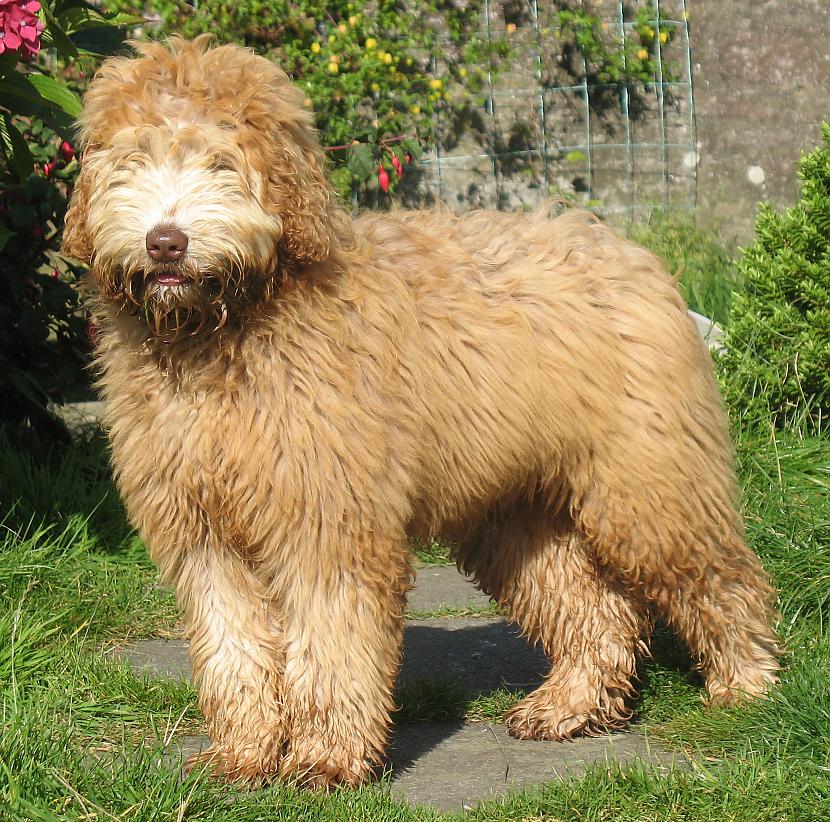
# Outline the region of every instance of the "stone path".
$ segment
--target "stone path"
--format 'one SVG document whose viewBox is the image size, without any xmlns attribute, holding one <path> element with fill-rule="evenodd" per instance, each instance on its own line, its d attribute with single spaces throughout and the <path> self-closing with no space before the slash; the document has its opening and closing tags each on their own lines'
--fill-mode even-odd
<svg viewBox="0 0 830 822">
<path fill-rule="evenodd" d="M 508 736 L 503 726 L 487 722 L 466 723 L 396 723 L 389 755 L 393 791 L 407 800 L 445 810 L 459 810 L 511 789 L 542 784 L 569 774 L 579 774 L 587 765 L 640 758 L 660 768 L 679 762 L 678 757 L 635 731 L 565 743 L 517 741 Z M 403 663 L 399 679 L 402 686 L 419 680 L 450 681 L 469 694 L 486 695 L 498 688 L 528 691 L 539 683 L 547 667 L 543 655 L 519 636 L 514 628 L 493 617 L 466 617 L 409 619 L 406 626 Z M 454 568 L 422 568 L 409 601 L 411 610 L 419 614 L 453 607 L 466 609 L 487 607 L 489 600 L 473 588 Z M 185 640 L 146 640 L 122 651 L 133 667 L 152 676 L 189 678 L 191 673 Z M 206 737 L 190 737 L 180 740 L 181 753 L 188 755 L 208 745 Z"/>
</svg>

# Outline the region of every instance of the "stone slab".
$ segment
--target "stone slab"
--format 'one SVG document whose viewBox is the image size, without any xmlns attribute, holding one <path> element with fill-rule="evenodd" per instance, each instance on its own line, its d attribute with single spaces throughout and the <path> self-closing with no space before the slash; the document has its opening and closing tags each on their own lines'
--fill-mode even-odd
<svg viewBox="0 0 830 822">
<path fill-rule="evenodd" d="M 421 613 L 439 610 L 446 608 L 485 608 L 491 603 L 490 598 L 477 589 L 469 579 L 458 571 L 455 566 L 426 566 L 418 569 L 414 588 L 408 593 L 408 610 Z"/>
<path fill-rule="evenodd" d="M 651 744 L 643 734 L 627 732 L 594 738 L 581 738 L 567 743 L 517 740 L 509 736 L 504 726 L 486 722 L 451 725 L 434 723 L 398 725 L 393 731 L 390 752 L 392 792 L 407 800 L 445 811 L 468 809 L 495 796 L 581 774 L 591 765 L 624 764 L 638 759 L 660 768 L 683 764 L 678 756 Z"/>
<path fill-rule="evenodd" d="M 465 618 L 409 620 L 405 629 L 403 658 L 399 679 L 400 684 L 407 685 L 420 680 L 452 682 L 469 694 L 488 694 L 499 688 L 528 691 L 540 683 L 547 665 L 544 655 L 520 636 L 515 628 L 499 619 Z M 137 673 L 145 672 L 152 676 L 191 679 L 191 670 L 186 640 L 149 639 L 139 642 L 119 652 Z"/>
<path fill-rule="evenodd" d="M 643 734 L 628 732 L 564 743 L 519 741 L 510 738 L 503 726 L 491 723 L 428 723 L 396 723 L 392 734 L 388 766 L 393 792 L 406 800 L 444 810 L 460 810 L 504 793 L 582 773 L 587 766 L 640 759 L 657 767 L 680 764 L 678 757 L 660 746 L 651 745 Z M 467 618 L 408 620 L 405 631 L 403 662 L 398 682 L 404 685 L 421 680 L 453 682 L 469 693 L 485 695 L 500 687 L 512 690 L 531 690 L 540 682 L 547 664 L 543 655 L 517 634 L 516 630 L 498 619 Z M 146 640 L 120 652 L 136 670 L 154 676 L 189 677 L 191 671 L 187 653 L 187 642 L 182 640 Z M 194 736 L 175 741 L 169 750 L 171 763 L 201 750 L 210 743 L 206 736 Z"/>
<path fill-rule="evenodd" d="M 497 796 L 570 777 L 579 777 L 588 767 L 630 763 L 638 760 L 650 767 L 662 770 L 674 767 L 686 767 L 687 759 L 649 741 L 645 735 L 628 732 L 593 738 L 582 738 L 569 742 L 522 741 L 510 737 L 503 726 L 487 722 L 446 724 L 438 723 L 397 724 L 392 730 L 386 771 L 394 795 L 413 804 L 423 804 L 442 811 L 466 810 Z M 171 744 L 165 759 L 172 768 L 186 758 L 207 748 L 211 740 L 203 735 L 186 737 Z"/>
</svg>

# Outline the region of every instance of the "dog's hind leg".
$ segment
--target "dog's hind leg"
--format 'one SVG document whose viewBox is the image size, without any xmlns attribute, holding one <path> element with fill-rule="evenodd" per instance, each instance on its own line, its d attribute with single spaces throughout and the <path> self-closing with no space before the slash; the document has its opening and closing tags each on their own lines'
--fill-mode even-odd
<svg viewBox="0 0 830 822">
<path fill-rule="evenodd" d="M 519 738 L 561 740 L 581 734 L 594 734 L 623 726 L 631 717 L 630 703 L 635 694 L 631 679 L 635 676 L 636 653 L 648 624 L 641 606 L 627 595 L 615 577 L 596 567 L 565 513 L 552 514 L 540 503 L 516 503 L 489 518 L 458 550 L 459 565 L 474 577 L 480 587 L 509 609 L 510 617 L 518 623 L 531 641 L 540 643 L 552 662 L 551 670 L 540 687 L 512 709 L 507 719 L 510 732 Z"/>
<path fill-rule="evenodd" d="M 734 476 L 727 446 L 717 441 L 706 441 L 700 427 L 665 442 L 641 419 L 628 438 L 619 437 L 613 454 L 595 455 L 581 492 L 577 492 L 574 505 L 579 526 L 601 565 L 615 570 L 636 591 L 655 608 L 680 635 L 698 661 L 705 676 L 711 703 L 730 702 L 765 692 L 777 680 L 777 640 L 771 627 L 773 592 L 757 556 L 746 546 L 740 517 L 734 506 Z"/>
</svg>

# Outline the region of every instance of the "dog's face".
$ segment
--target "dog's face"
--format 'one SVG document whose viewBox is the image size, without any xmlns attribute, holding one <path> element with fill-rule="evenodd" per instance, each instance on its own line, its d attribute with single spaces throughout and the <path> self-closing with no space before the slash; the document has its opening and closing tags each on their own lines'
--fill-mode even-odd
<svg viewBox="0 0 830 822">
<path fill-rule="evenodd" d="M 327 258 L 333 248 L 332 223 L 337 221 L 330 188 L 324 177 L 322 154 L 301 97 L 281 69 L 245 50 L 230 45 L 208 50 L 204 39 L 190 43 L 174 38 L 169 48 L 156 44 L 143 45 L 138 59 L 114 58 L 105 62 L 88 89 L 81 121 L 82 170 L 67 214 L 63 248 L 67 254 L 89 262 L 102 296 L 146 318 L 150 333 L 167 340 L 210 331 L 268 297 L 279 280 L 280 268 L 299 266 Z"/>
</svg>

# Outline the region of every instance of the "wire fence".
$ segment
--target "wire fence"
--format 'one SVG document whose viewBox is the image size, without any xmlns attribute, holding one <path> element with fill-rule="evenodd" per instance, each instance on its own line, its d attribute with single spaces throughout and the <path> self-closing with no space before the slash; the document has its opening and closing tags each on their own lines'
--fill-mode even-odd
<svg viewBox="0 0 830 822">
<path fill-rule="evenodd" d="M 691 51 L 686 0 L 652 0 L 655 74 L 653 82 L 592 83 L 588 66 L 583 56 L 580 76 L 553 77 L 544 68 L 563 47 L 555 28 L 548 25 L 559 7 L 553 0 L 525 0 L 524 19 L 511 67 L 500 76 L 488 71 L 484 111 L 477 126 L 458 133 L 447 128 L 424 158 L 422 193 L 461 209 L 473 207 L 522 208 L 560 195 L 611 214 L 621 214 L 633 219 L 639 211 L 655 207 L 692 209 L 695 203 L 697 157 Z M 641 4 L 618 1 L 592 4 L 601 15 L 605 35 L 623 48 L 636 35 L 634 15 Z M 505 6 L 485 0 L 482 24 L 488 36 L 505 26 Z M 672 34 L 661 39 L 661 30 Z"/>
</svg>

